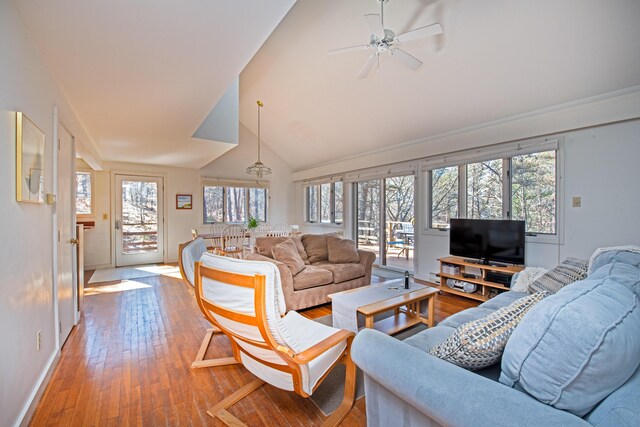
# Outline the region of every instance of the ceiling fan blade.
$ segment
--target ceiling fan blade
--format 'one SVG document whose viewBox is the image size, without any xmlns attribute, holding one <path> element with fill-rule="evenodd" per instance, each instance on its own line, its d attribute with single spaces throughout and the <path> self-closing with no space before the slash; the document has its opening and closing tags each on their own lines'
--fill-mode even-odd
<svg viewBox="0 0 640 427">
<path fill-rule="evenodd" d="M 330 50 L 329 49 L 328 54 L 334 55 L 332 54 L 339 54 L 346 53 L 359 50 L 365 50 L 370 48 L 370 45 L 359 45 L 355 46 L 353 46 L 347 47 Z"/>
<path fill-rule="evenodd" d="M 372 32 L 376 37 L 380 39 L 384 39 L 385 35 L 384 29 L 382 23 L 380 15 L 376 14 L 368 14 L 363 16 L 368 24 Z"/>
<path fill-rule="evenodd" d="M 443 32 L 442 26 L 438 23 L 414 29 L 402 34 L 397 37 L 400 42 L 405 42 L 428 37 L 440 34 Z"/>
<path fill-rule="evenodd" d="M 423 64 L 421 61 L 403 50 L 398 48 L 394 48 L 392 56 L 397 58 L 411 68 L 411 69 L 416 70 Z"/>
<path fill-rule="evenodd" d="M 367 77 L 371 71 L 376 62 L 377 56 L 376 54 L 372 54 L 366 61 L 359 73 L 358 76 L 359 79 L 363 79 Z"/>
</svg>

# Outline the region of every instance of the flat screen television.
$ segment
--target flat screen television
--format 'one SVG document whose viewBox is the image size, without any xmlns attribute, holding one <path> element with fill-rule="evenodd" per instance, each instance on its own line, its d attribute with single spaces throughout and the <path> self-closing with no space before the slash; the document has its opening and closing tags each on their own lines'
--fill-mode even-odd
<svg viewBox="0 0 640 427">
<path fill-rule="evenodd" d="M 513 220 L 489 220 L 467 219 L 451 219 L 450 230 L 450 255 L 476 259 L 485 264 L 489 264 L 493 261 L 512 264 L 525 264 L 525 222 Z"/>
</svg>

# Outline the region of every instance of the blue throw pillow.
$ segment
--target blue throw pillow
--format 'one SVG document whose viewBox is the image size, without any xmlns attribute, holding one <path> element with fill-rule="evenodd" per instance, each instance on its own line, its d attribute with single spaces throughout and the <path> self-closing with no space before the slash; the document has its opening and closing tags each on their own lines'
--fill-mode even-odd
<svg viewBox="0 0 640 427">
<path fill-rule="evenodd" d="M 546 298 L 530 310 L 513 333 L 506 346 L 502 362 L 501 383 L 527 393 L 544 403 L 582 417 L 630 378 L 640 364 L 640 304 L 636 295 L 626 286 L 617 282 L 605 275 L 593 275 L 599 277 L 593 280 L 589 279 L 569 285 L 556 294 Z"/>
</svg>

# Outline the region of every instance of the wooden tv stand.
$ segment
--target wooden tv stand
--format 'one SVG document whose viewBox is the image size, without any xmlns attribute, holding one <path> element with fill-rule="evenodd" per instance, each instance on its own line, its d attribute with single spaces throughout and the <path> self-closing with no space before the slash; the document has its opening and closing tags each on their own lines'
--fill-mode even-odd
<svg viewBox="0 0 640 427">
<path fill-rule="evenodd" d="M 491 271 L 505 274 L 512 275 L 523 270 L 525 266 L 496 266 L 473 262 L 459 257 L 453 257 L 451 256 L 438 259 L 440 263 L 440 283 L 439 287 L 441 291 L 485 302 L 489 299 L 489 290 L 494 289 L 508 292 L 509 288 L 501 284 L 485 280 L 487 272 Z M 448 287 L 446 281 L 452 279 L 477 284 L 479 289 L 474 293 L 468 293 Z M 452 274 L 444 273 L 443 268 L 443 263 L 461 268 L 459 274 Z M 474 278 L 467 278 L 462 275 L 468 272 L 467 269 L 473 269 L 480 270 L 480 277 Z"/>
</svg>

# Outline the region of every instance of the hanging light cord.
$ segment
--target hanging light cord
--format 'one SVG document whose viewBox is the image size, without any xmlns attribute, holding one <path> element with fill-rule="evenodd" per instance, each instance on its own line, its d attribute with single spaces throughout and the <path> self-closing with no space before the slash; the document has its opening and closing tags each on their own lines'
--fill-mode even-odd
<svg viewBox="0 0 640 427">
<path fill-rule="evenodd" d="M 260 112 L 261 108 L 264 104 L 260 101 L 258 99 L 257 103 L 258 107 L 258 162 L 260 162 L 261 154 L 261 143 L 260 130 L 261 126 L 260 117 Z"/>
</svg>

